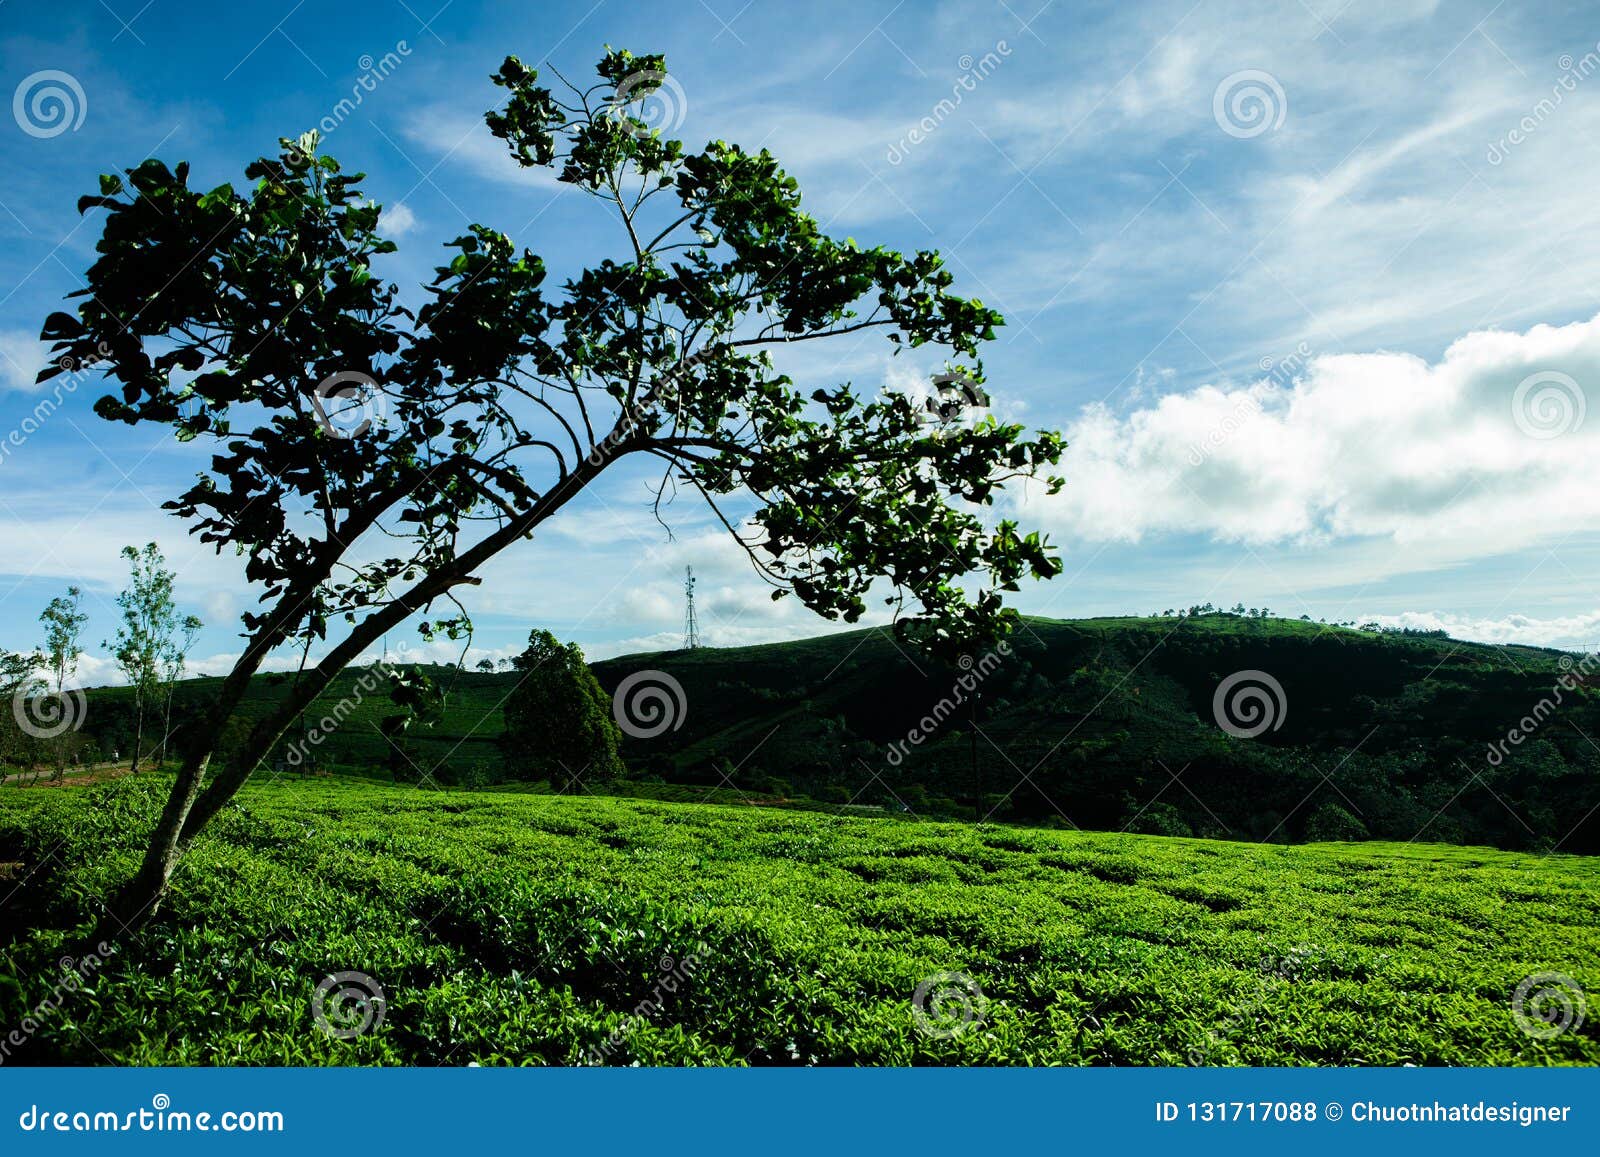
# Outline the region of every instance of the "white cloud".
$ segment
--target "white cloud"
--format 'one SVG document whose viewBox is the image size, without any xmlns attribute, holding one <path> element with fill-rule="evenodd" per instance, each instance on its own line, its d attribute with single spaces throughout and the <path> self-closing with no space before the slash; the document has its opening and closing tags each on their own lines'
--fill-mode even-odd
<svg viewBox="0 0 1600 1157">
<path fill-rule="evenodd" d="M 412 209 L 404 201 L 389 205 L 385 205 L 380 220 L 379 228 L 382 233 L 391 238 L 401 237 L 412 232 L 417 228 L 418 220 Z"/>
<path fill-rule="evenodd" d="M 1403 352 L 1310 357 L 1299 374 L 1241 384 L 1203 385 L 1120 415 L 1096 403 L 1067 428 L 1066 489 L 1053 498 L 1034 493 L 1023 500 L 1026 513 L 1077 539 L 1136 542 L 1162 534 L 1200 533 L 1219 541 L 1252 544 L 1384 540 L 1457 558 L 1487 557 L 1600 527 L 1600 493 L 1582 482 L 1600 447 L 1600 414 L 1586 415 L 1588 394 L 1600 386 L 1600 321 L 1516 332 L 1481 331 L 1460 338 L 1433 364 Z"/>
<path fill-rule="evenodd" d="M 1424 630 L 1443 630 L 1453 638 L 1490 643 L 1509 643 L 1587 651 L 1600 650 L 1600 611 L 1559 618 L 1541 619 L 1515 614 L 1501 618 L 1490 618 L 1440 612 L 1407 612 L 1396 615 L 1374 615 L 1369 619 L 1385 626 Z"/>
<path fill-rule="evenodd" d="M 35 389 L 35 378 L 46 362 L 46 348 L 33 333 L 21 330 L 8 329 L 0 331 L 0 386 L 12 390 L 30 392 Z"/>
<path fill-rule="evenodd" d="M 553 170 L 543 167 L 522 168 L 511 156 L 504 142 L 492 136 L 484 127 L 482 113 L 434 105 L 420 111 L 404 129 L 404 135 L 408 140 L 426 148 L 430 156 L 442 159 L 436 168 L 455 170 L 465 169 L 482 178 L 505 184 L 544 189 L 554 192 L 573 192 L 573 186 L 561 184 Z"/>
</svg>

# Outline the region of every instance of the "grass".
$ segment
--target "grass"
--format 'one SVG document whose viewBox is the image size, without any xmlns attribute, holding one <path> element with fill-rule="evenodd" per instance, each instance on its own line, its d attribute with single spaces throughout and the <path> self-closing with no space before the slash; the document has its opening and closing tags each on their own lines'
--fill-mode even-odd
<svg viewBox="0 0 1600 1157">
<path fill-rule="evenodd" d="M 1564 972 L 1591 990 L 1600 984 L 1600 862 L 1454 847 L 1384 844 L 1285 846 L 927 823 L 650 801 L 415 790 L 335 782 L 247 789 L 192 850 L 161 918 L 37 1023 L 19 1061 L 125 1064 L 1025 1064 L 1496 1065 L 1600 1063 L 1595 1021 L 1546 1041 L 1518 1029 L 1510 994 L 1529 973 Z M 0 1017 L 16 1025 L 49 993 L 73 928 L 82 931 L 97 900 L 129 873 L 166 784 L 153 776 L 80 790 L 6 793 L 0 798 L 1 932 L 12 967 L 0 974 Z M 353 1040 L 333 1039 L 314 1026 L 310 1004 L 320 978 L 339 971 L 361 971 L 382 984 L 387 1005 L 382 1025 Z M 953 1036 L 924 1034 L 912 1016 L 917 987 L 940 973 L 964 973 L 982 992 L 942 1004 Z"/>
</svg>

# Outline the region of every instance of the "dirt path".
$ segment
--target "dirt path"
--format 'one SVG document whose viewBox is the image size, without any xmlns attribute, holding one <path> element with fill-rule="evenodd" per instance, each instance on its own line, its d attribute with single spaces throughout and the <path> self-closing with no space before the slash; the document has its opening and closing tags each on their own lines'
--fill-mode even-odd
<svg viewBox="0 0 1600 1157">
<path fill-rule="evenodd" d="M 23 787 L 55 788 L 83 786 L 103 782 L 129 774 L 126 763 L 122 761 L 109 761 L 76 767 L 69 767 L 62 781 L 52 783 L 50 770 L 37 771 L 30 769 L 0 778 L 0 785 Z M 31 782 L 37 773 L 38 777 L 37 783 Z"/>
</svg>

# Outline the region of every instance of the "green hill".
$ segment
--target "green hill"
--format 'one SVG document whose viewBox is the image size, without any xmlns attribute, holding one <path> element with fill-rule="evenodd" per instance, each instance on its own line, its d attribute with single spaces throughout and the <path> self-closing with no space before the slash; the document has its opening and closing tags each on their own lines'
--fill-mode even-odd
<svg viewBox="0 0 1600 1157">
<path fill-rule="evenodd" d="M 162 916 L 49 1011 L 30 1015 L 60 971 L 67 931 L 92 919 L 97 899 L 131 872 L 168 782 L 151 775 L 86 790 L 0 792 L 0 870 L 14 878 L 0 933 L 11 969 L 0 972 L 0 1020 L 31 1029 L 8 1063 L 227 1064 L 1015 1064 L 1502 1065 L 1600 1063 L 1595 1017 L 1583 1022 L 1576 990 L 1600 985 L 1596 860 L 1415 844 L 1281 846 L 842 817 L 632 800 L 572 799 L 328 782 L 249 787 L 188 852 Z M 384 1017 L 353 1039 L 332 1039 L 312 1023 L 320 980 L 384 998 Z"/>
<path fill-rule="evenodd" d="M 971 669 L 937 666 L 899 647 L 888 630 L 865 630 L 767 646 L 642 654 L 595 663 L 594 670 L 609 694 L 636 671 L 662 671 L 682 687 L 684 708 L 674 730 L 624 744 L 631 781 L 594 790 L 676 796 L 710 793 L 755 803 L 820 801 L 834 807 L 881 808 L 937 818 L 979 818 L 1097 829 L 1278 841 L 1370 838 L 1488 844 L 1518 849 L 1600 852 L 1600 700 L 1571 656 L 1549 649 L 1464 643 L 1435 635 L 1381 633 L 1292 620 L 1210 614 L 1185 618 L 1027 619 L 1004 656 L 979 657 Z M 314 753 L 320 765 L 358 774 L 420 778 L 439 784 L 492 783 L 500 777 L 500 707 L 516 676 L 441 669 L 434 674 L 451 688 L 445 718 L 398 757 L 376 727 L 392 709 L 383 694 L 368 692 L 342 729 Z M 1239 672 L 1266 672 L 1283 690 L 1271 709 L 1276 726 L 1244 739 L 1220 727 L 1213 700 L 1220 683 Z M 115 730 L 127 693 L 97 692 L 89 712 L 91 729 Z M 259 678 L 245 711 L 264 711 L 292 675 Z M 363 673 L 350 671 L 307 718 L 351 697 Z M 183 686 L 177 715 L 185 719 L 213 683 L 199 679 Z"/>
</svg>

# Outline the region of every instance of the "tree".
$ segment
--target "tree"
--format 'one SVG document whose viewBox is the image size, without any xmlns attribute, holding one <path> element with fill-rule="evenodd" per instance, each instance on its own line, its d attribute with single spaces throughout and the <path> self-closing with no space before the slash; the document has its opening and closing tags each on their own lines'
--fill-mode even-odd
<svg viewBox="0 0 1600 1157">
<path fill-rule="evenodd" d="M 1370 835 L 1365 825 L 1342 806 L 1331 802 L 1324 802 L 1315 809 L 1307 820 L 1303 837 L 1309 842 L 1348 841 L 1360 841 L 1369 839 Z"/>
<path fill-rule="evenodd" d="M 493 673 L 495 669 L 495 664 L 493 659 L 485 658 L 476 663 L 476 669 L 481 672 L 488 673 Z"/>
<path fill-rule="evenodd" d="M 0 762 L 10 762 L 23 767 L 31 755 L 29 737 L 19 723 L 19 706 L 33 694 L 39 685 L 37 671 L 42 661 L 39 655 L 15 653 L 0 649 Z M 22 786 L 23 778 L 20 772 L 17 778 L 18 787 Z"/>
<path fill-rule="evenodd" d="M 622 735 L 613 717 L 612 703 L 589 668 L 577 643 L 563 645 L 550 631 L 536 630 L 529 634 L 529 647 L 512 661 L 521 676 L 504 706 L 506 730 L 503 739 L 508 773 L 512 779 L 548 780 L 559 789 L 612 780 L 625 772 L 619 752 Z"/>
<path fill-rule="evenodd" d="M 183 676 L 186 666 L 187 656 L 192 649 L 200 631 L 204 624 L 197 616 L 190 614 L 183 618 L 172 635 L 161 657 L 163 682 L 163 729 L 157 757 L 158 766 L 165 763 L 171 731 L 171 707 L 177 681 Z"/>
<path fill-rule="evenodd" d="M 168 661 L 177 627 L 177 611 L 172 596 L 174 573 L 165 568 L 165 560 L 156 543 L 151 542 L 141 550 L 129 545 L 120 552 L 130 565 L 130 585 L 116 598 L 123 617 L 112 646 L 115 659 L 133 691 L 135 717 L 130 773 L 139 771 L 146 711 L 160 696 L 164 663 Z"/>
<path fill-rule="evenodd" d="M 857 621 L 871 596 L 891 604 L 906 639 L 949 649 L 1012 628 L 1003 593 L 1061 569 L 1042 536 L 983 516 L 1008 480 L 1048 476 L 1063 443 L 955 405 L 929 410 L 901 392 L 865 397 L 848 385 L 802 390 L 772 356 L 797 344 L 881 331 L 896 350 L 939 348 L 956 397 L 981 399 L 979 347 L 1003 320 L 984 304 L 955 295 L 940 257 L 831 239 L 801 208 L 798 187 L 771 156 L 715 140 L 696 153 L 648 128 L 640 107 L 665 83 L 664 58 L 608 50 L 593 86 L 558 97 L 513 56 L 493 76 L 507 98 L 486 122 L 520 165 L 549 170 L 616 227 L 593 266 L 550 288 L 542 259 L 481 224 L 453 240 L 420 308 L 407 309 L 373 266 L 396 246 L 378 233 L 381 210 L 309 133 L 246 168 L 250 188 L 191 189 L 189 165 L 147 160 L 78 203 L 107 217 L 75 314 L 52 313 L 43 329 L 60 359 L 93 354 L 116 388 L 95 407 L 105 420 L 159 424 L 217 447 L 194 485 L 167 505 L 204 541 L 240 554 L 262 601 L 244 620 L 244 644 L 182 764 L 138 874 L 111 904 L 117 924 L 149 918 L 184 847 L 229 800 L 302 709 L 387 630 L 414 619 L 424 637 L 465 638 L 471 624 L 455 596 L 490 559 L 523 540 L 623 459 L 662 469 L 657 515 L 678 487 L 704 499 L 773 588 L 829 618 Z M 220 768 L 209 770 L 215 742 L 265 658 L 280 645 L 327 647 Z"/>
<path fill-rule="evenodd" d="M 79 657 L 82 653 L 81 631 L 89 616 L 80 611 L 81 591 L 77 586 L 70 586 L 65 595 L 53 598 L 39 617 L 45 628 L 43 653 L 57 700 L 65 706 L 64 686 L 67 679 L 76 672 Z M 70 729 L 55 739 L 56 766 L 53 778 L 57 783 L 64 778 L 71 733 Z"/>
</svg>

